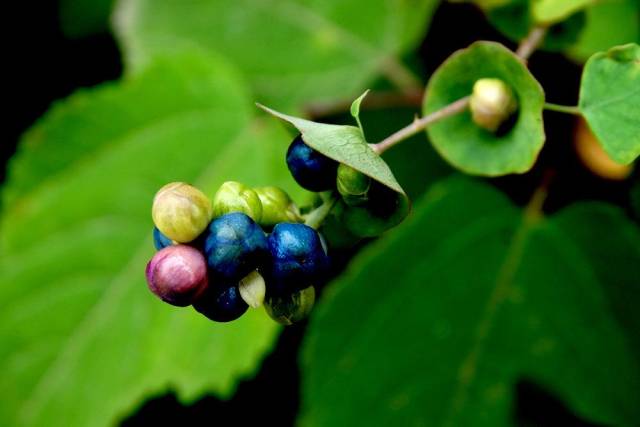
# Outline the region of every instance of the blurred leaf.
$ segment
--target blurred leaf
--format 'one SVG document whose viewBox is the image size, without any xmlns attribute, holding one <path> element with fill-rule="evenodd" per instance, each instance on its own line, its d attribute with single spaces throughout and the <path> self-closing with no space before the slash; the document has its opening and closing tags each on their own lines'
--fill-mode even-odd
<svg viewBox="0 0 640 427">
<path fill-rule="evenodd" d="M 600 214 L 608 216 L 607 230 L 617 236 L 627 233 L 624 250 L 636 249 L 619 258 L 616 245 L 609 247 L 610 240 L 596 241 L 587 232 L 601 224 L 584 218 L 592 213 L 591 208 L 573 211 L 565 216 L 580 220 L 574 225 L 567 221 L 545 220 L 530 209 L 523 215 L 498 192 L 482 184 L 455 178 L 436 186 L 416 208 L 413 219 L 387 240 L 381 240 L 354 260 L 346 275 L 331 286 L 313 314 L 304 348 L 303 409 L 301 422 L 305 425 L 465 425 L 511 426 L 516 382 L 528 377 L 566 402 L 572 410 L 594 421 L 612 425 L 637 425 L 640 420 L 640 358 L 632 349 L 603 287 L 618 276 L 625 280 L 614 284 L 627 298 L 637 296 L 639 283 L 628 280 L 640 264 L 640 234 L 613 208 L 602 208 Z M 594 267 L 591 257 L 606 252 L 611 272 L 602 271 L 603 260 Z M 608 245 L 592 251 L 592 245 Z M 576 232 L 587 239 L 576 238 Z"/>
<path fill-rule="evenodd" d="M 395 178 L 391 170 L 382 158 L 370 148 L 364 137 L 362 130 L 354 126 L 338 125 L 313 122 L 301 118 L 290 116 L 260 105 L 260 107 L 268 113 L 296 127 L 300 132 L 305 143 L 322 154 L 338 162 L 346 164 L 399 193 L 405 194 L 402 188 Z"/>
<path fill-rule="evenodd" d="M 595 0 L 533 0 L 532 5 L 532 14 L 536 22 L 548 24 L 552 23 L 556 23 L 565 19 L 571 15 L 595 2 Z"/>
<path fill-rule="evenodd" d="M 586 9 L 586 23 L 575 45 L 571 46 L 568 52 L 569 56 L 577 61 L 584 62 L 592 55 L 598 52 L 606 50 L 613 46 L 634 42 L 640 42 L 640 3 L 636 0 L 609 0 L 599 2 Z"/>
<path fill-rule="evenodd" d="M 635 183 L 632 187 L 630 197 L 632 210 L 634 211 L 636 219 L 640 220 L 640 179 L 637 179 Z"/>
<path fill-rule="evenodd" d="M 262 1 L 244 0 L 233 1 L 223 0 L 190 1 L 180 0 L 120 0 L 117 9 L 115 25 L 120 42 L 124 50 L 129 70 L 134 72 L 156 54 L 195 45 L 211 51 L 218 51 L 233 59 L 246 75 L 263 103 L 277 106 L 282 111 L 314 101 L 318 102 L 355 97 L 381 73 L 400 86 L 413 86 L 419 84 L 401 63 L 399 57 L 416 46 L 423 36 L 438 0 L 298 0 Z"/>
<path fill-rule="evenodd" d="M 427 128 L 427 133 L 436 150 L 451 164 L 467 173 L 492 176 L 525 172 L 532 167 L 543 144 L 545 139 L 542 117 L 544 94 L 541 87 L 522 62 L 510 51 L 502 45 L 492 42 L 476 42 L 466 49 L 456 52 L 441 65 L 433 75 L 427 87 L 424 105 L 424 114 L 432 113 L 457 100 L 471 94 L 475 82 L 481 78 L 497 78 L 503 80 L 514 92 L 518 100 L 519 108 L 515 124 L 503 134 L 495 134 L 476 125 L 472 120 L 469 110 L 437 122 Z"/>
<path fill-rule="evenodd" d="M 261 312 L 253 312 L 232 324 L 213 324 L 190 308 L 178 309 L 161 302 L 146 289 L 143 267 L 152 254 L 150 207 L 154 192 L 167 181 L 182 180 L 194 183 L 210 194 L 226 179 L 240 180 L 250 185 L 280 185 L 294 196 L 300 194 L 285 168 L 284 153 L 288 139 L 281 128 L 263 119 L 252 119 L 247 94 L 227 66 L 212 58 L 185 54 L 170 60 L 159 60 L 135 79 L 82 93 L 57 106 L 25 138 L 9 173 L 8 191 L 12 201 L 2 218 L 0 269 L 0 361 L 3 367 L 3 380 L 0 384 L 0 425 L 93 426 L 112 425 L 148 395 L 175 390 L 182 399 L 190 401 L 206 391 L 229 397 L 239 377 L 250 375 L 272 343 L 278 327 Z M 61 155 L 49 169 L 40 170 L 48 154 L 58 149 Z"/>
<path fill-rule="evenodd" d="M 502 7 L 493 8 L 487 12 L 487 16 L 492 25 L 507 37 L 515 42 L 519 42 L 524 39 L 536 24 L 532 12 L 532 7 L 531 0 L 512 0 L 510 3 Z M 543 41 L 541 50 L 558 51 L 562 51 L 576 43 L 584 25 L 585 21 L 585 15 L 584 11 L 578 11 L 570 16 L 566 19 L 550 27 Z"/>
<path fill-rule="evenodd" d="M 579 106 L 589 125 L 607 153 L 614 160 L 620 163 L 629 164 L 640 154 L 640 46 L 636 44 L 627 44 L 594 55 L 586 64 L 584 68 L 581 82 Z"/>
<path fill-rule="evenodd" d="M 109 20 L 114 0 L 60 0 L 60 13 L 61 27 L 64 33 L 67 37 L 74 38 L 84 37 L 99 33 L 107 32 L 109 28 Z"/>
<path fill-rule="evenodd" d="M 471 3 L 476 5 L 480 8 L 484 10 L 489 10 L 498 7 L 504 6 L 509 4 L 513 2 L 513 0 L 449 0 L 450 3 Z"/>
</svg>

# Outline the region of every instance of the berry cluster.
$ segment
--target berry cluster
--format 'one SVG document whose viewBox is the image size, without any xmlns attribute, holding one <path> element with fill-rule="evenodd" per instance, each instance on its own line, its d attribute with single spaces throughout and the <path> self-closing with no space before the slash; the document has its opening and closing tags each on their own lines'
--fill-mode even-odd
<svg viewBox="0 0 640 427">
<path fill-rule="evenodd" d="M 276 187 L 250 188 L 238 182 L 228 181 L 221 186 L 211 200 L 197 188 L 184 183 L 169 183 L 159 190 L 154 199 L 152 211 L 154 244 L 158 251 L 146 267 L 146 277 L 150 290 L 165 302 L 178 306 L 191 306 L 213 321 L 226 322 L 237 319 L 251 307 L 265 306 L 267 313 L 279 323 L 291 324 L 306 317 L 315 302 L 315 286 L 324 281 L 329 265 L 327 250 L 321 237 L 315 229 L 305 224 L 299 210 L 284 191 Z M 346 165 L 340 164 L 311 148 L 298 135 L 291 144 L 286 155 L 287 165 L 297 183 L 307 190 L 341 195 L 339 213 L 351 232 L 360 237 L 376 235 L 400 221 L 407 214 L 401 199 L 396 193 Z"/>
</svg>

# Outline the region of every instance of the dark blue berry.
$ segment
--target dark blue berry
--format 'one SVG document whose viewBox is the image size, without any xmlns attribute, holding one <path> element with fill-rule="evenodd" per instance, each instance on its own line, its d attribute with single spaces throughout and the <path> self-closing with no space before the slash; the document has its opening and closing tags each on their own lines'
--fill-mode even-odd
<svg viewBox="0 0 640 427">
<path fill-rule="evenodd" d="M 331 190 L 335 188 L 338 163 L 313 149 L 304 143 L 300 135 L 293 140 L 287 151 L 286 159 L 289 170 L 296 181 L 299 185 L 308 190 L 316 192 Z"/>
<path fill-rule="evenodd" d="M 261 227 L 244 213 L 234 212 L 222 216 L 212 221 L 207 230 L 204 242 L 204 252 L 210 272 L 213 281 L 220 281 L 224 283 L 236 283 L 251 272 L 261 267 L 268 258 L 267 239 Z"/>
<path fill-rule="evenodd" d="M 266 271 L 267 293 L 271 295 L 280 295 L 306 288 L 323 280 L 329 265 L 329 259 L 323 248 L 320 237 L 316 230 L 304 224 L 290 223 L 280 223 L 275 226 L 268 240 L 268 244 L 271 260 Z"/>
<path fill-rule="evenodd" d="M 237 319 L 247 311 L 248 305 L 241 297 L 237 286 L 234 285 L 230 286 L 216 286 L 208 288 L 202 296 L 197 301 L 193 303 L 193 307 L 199 312 L 211 320 L 218 322 L 229 322 Z"/>
<path fill-rule="evenodd" d="M 173 244 L 172 240 L 170 239 L 161 232 L 160 231 L 157 227 L 154 227 L 153 231 L 153 235 L 154 245 L 157 250 L 160 250 L 164 248 Z"/>
</svg>

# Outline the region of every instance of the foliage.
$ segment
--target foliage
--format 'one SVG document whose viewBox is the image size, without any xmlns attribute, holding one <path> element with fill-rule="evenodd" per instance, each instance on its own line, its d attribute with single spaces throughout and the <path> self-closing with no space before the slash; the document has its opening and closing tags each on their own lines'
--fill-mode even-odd
<svg viewBox="0 0 640 427">
<path fill-rule="evenodd" d="M 414 110 L 394 108 L 368 109 L 381 87 L 406 97 L 423 84 L 402 61 L 417 51 L 438 2 L 434 0 L 200 0 L 118 0 L 111 10 L 108 1 L 64 0 L 61 13 L 66 32 L 74 37 L 101 31 L 110 14 L 127 70 L 122 80 L 82 91 L 57 104 L 24 135 L 0 194 L 0 360 L 4 365 L 0 425 L 99 426 L 115 424 L 150 396 L 174 389 L 185 403 L 207 393 L 230 397 L 239 379 L 253 375 L 280 330 L 262 314 L 249 315 L 230 325 L 213 325 L 190 309 L 177 311 L 149 295 L 144 282 L 144 265 L 153 252 L 149 206 L 156 190 L 170 180 L 195 183 L 210 195 L 225 180 L 238 180 L 252 187 L 274 185 L 284 188 L 301 207 L 308 199 L 286 172 L 284 157 L 291 133 L 252 104 L 256 100 L 297 117 L 265 109 L 298 129 L 311 147 L 362 172 L 397 193 L 416 199 L 411 219 L 358 254 L 318 299 L 303 347 L 301 423 L 311 425 L 397 424 L 510 425 L 517 382 L 526 378 L 558 396 L 577 415 L 604 424 L 633 425 L 640 423 L 640 318 L 636 309 L 640 295 L 640 229 L 616 205 L 581 202 L 551 214 L 543 211 L 542 188 L 525 209 L 515 206 L 498 190 L 476 178 L 448 177 L 454 168 L 473 175 L 496 176 L 530 171 L 543 147 L 545 93 L 521 57 L 496 42 L 478 42 L 455 53 L 429 78 L 423 114 L 437 113 L 469 94 L 477 78 L 501 78 L 517 95 L 519 110 L 509 128 L 495 134 L 477 127 L 466 110 L 420 127 L 420 120 L 410 124 Z M 564 108 L 584 116 L 606 152 L 618 162 L 629 163 L 640 155 L 640 78 L 637 16 L 640 8 L 633 0 L 594 3 L 586 0 L 476 0 L 496 28 L 518 43 L 540 22 L 550 26 L 541 48 L 561 52 L 585 62 L 578 106 Z M 298 117 L 317 106 L 344 105 L 345 126 Z M 406 125 L 408 141 L 386 152 L 374 144 Z M 640 183 L 629 192 L 630 214 L 640 219 Z M 350 105 L 368 86 L 374 89 Z"/>
</svg>

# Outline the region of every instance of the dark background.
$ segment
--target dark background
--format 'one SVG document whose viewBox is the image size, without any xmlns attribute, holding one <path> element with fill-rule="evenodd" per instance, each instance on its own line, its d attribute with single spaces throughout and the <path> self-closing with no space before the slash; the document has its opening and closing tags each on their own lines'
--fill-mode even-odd
<svg viewBox="0 0 640 427">
<path fill-rule="evenodd" d="M 91 86 L 121 77 L 122 66 L 118 49 L 112 36 L 106 33 L 78 39 L 66 39 L 60 28 L 57 1 L 22 1 L 4 15 L 11 29 L 8 43 L 9 57 L 4 69 L 9 71 L 7 108 L 8 112 L 0 156 L 0 183 L 4 180 L 7 161 L 14 152 L 20 136 L 56 101 L 69 95 L 78 88 Z M 305 328 L 303 324 L 286 328 L 278 341 L 274 352 L 264 360 L 257 376 L 251 380 L 242 381 L 233 400 L 224 402 L 213 396 L 206 396 L 189 407 L 181 405 L 173 394 L 153 397 L 141 405 L 137 412 L 122 422 L 128 426 L 179 424 L 183 426 L 255 422 L 264 425 L 293 426 L 299 404 L 300 378 L 297 363 L 297 353 Z M 571 143 L 573 118 L 550 112 L 545 118 L 548 139 L 538 164 L 527 174 L 496 179 L 493 183 L 508 193 L 516 203 L 524 204 L 538 184 L 544 171 L 562 166 L 562 174 L 556 174 L 545 209 L 551 212 L 577 199 L 604 199 L 628 208 L 628 182 L 616 183 L 598 179 L 585 170 L 576 160 Z M 489 26 L 481 13 L 472 6 L 443 3 L 435 16 L 427 37 L 419 51 L 418 65 L 429 74 L 456 49 L 462 48 L 479 39 L 497 40 L 514 47 Z M 514 418 L 521 425 L 587 425 L 568 412 L 559 401 L 539 387 L 523 378 L 516 388 L 517 402 Z M 581 68 L 559 55 L 538 52 L 531 58 L 530 68 L 546 90 L 549 101 L 569 105 L 576 105 Z"/>
</svg>

